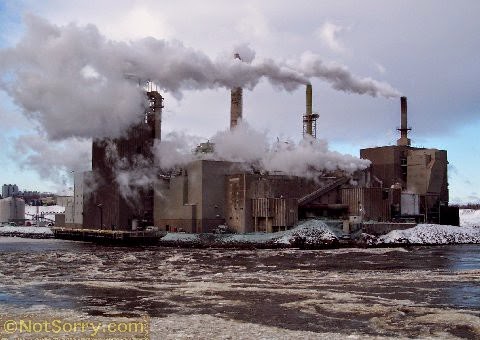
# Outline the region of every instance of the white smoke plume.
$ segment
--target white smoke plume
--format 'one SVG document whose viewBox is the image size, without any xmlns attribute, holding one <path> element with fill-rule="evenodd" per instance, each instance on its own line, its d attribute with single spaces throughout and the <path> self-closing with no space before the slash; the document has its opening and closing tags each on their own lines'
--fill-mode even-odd
<svg viewBox="0 0 480 340">
<path fill-rule="evenodd" d="M 309 78 L 320 78 L 331 84 L 334 89 L 342 91 L 360 94 L 367 94 L 374 97 L 381 96 L 388 98 L 400 97 L 401 93 L 386 82 L 380 82 L 370 78 L 360 78 L 353 75 L 346 66 L 335 63 L 326 64 L 316 55 L 310 52 L 305 52 L 301 57 L 300 62 L 296 62 L 303 75 Z"/>
<path fill-rule="evenodd" d="M 156 141 L 153 147 L 153 151 L 155 162 L 161 169 L 168 170 L 181 167 L 194 160 L 195 156 L 193 152 L 194 148 L 199 144 L 202 139 L 200 137 L 192 136 L 179 132 L 172 132 L 164 136 L 161 141 Z"/>
<path fill-rule="evenodd" d="M 140 154 L 130 159 L 125 158 L 120 156 L 115 143 L 108 139 L 106 146 L 106 160 L 111 167 L 115 182 L 122 197 L 133 207 L 137 207 L 141 197 L 142 190 L 148 190 L 152 188 L 154 183 L 158 182 L 159 176 L 158 168 L 157 170 L 151 161 Z"/>
<path fill-rule="evenodd" d="M 17 139 L 15 145 L 16 153 L 15 158 L 23 169 L 35 170 L 43 180 L 49 180 L 57 185 L 56 191 L 65 191 L 72 183 L 73 172 L 81 172 L 90 168 L 91 160 L 91 141 L 74 138 L 70 138 L 60 143 L 52 145 L 44 135 L 32 134 L 22 136 Z"/>
<path fill-rule="evenodd" d="M 291 141 L 277 141 L 273 143 L 269 142 L 266 132 L 255 131 L 247 122 L 243 121 L 235 129 L 219 132 L 210 139 L 214 144 L 214 152 L 210 154 L 193 154 L 188 143 L 189 137 L 184 135 L 184 139 L 180 138 L 175 140 L 175 147 L 171 147 L 171 141 L 162 141 L 157 145 L 154 152 L 157 158 L 168 159 L 168 163 L 160 163 L 160 167 L 167 169 L 182 166 L 195 159 L 207 159 L 238 162 L 268 172 L 280 172 L 289 175 L 311 178 L 315 178 L 322 174 L 342 170 L 350 174 L 357 170 L 362 170 L 370 166 L 370 161 L 357 158 L 350 155 L 345 155 L 328 149 L 328 143 L 323 140 L 316 140 L 312 138 L 306 138 L 298 143 Z M 165 147 L 160 146 L 165 143 Z"/>
<path fill-rule="evenodd" d="M 162 177 L 168 176 L 193 161 L 202 159 L 237 162 L 248 171 L 253 169 L 265 172 L 279 173 L 315 179 L 321 175 L 331 173 L 340 170 L 348 174 L 367 168 L 371 162 L 329 150 L 328 145 L 325 141 L 306 138 L 298 143 L 291 141 L 284 142 L 279 140 L 273 143 L 269 142 L 266 132 L 260 132 L 255 130 L 244 120 L 234 129 L 220 132 L 211 138 L 214 148 L 214 153 L 206 153 L 196 152 L 195 147 L 201 139 L 181 133 L 171 133 L 165 136 L 164 140 L 156 142 L 152 148 L 153 160 L 140 154 L 128 159 L 120 156 L 115 144 L 111 140 L 106 142 L 106 160 L 112 170 L 115 182 L 123 198 L 134 208 L 138 206 L 143 192 L 155 188 L 160 191 L 162 187 L 157 185 Z M 97 179 L 101 181 L 106 179 Z"/>
<path fill-rule="evenodd" d="M 286 62 L 270 59 L 256 60 L 254 51 L 246 45 L 237 47 L 246 62 L 237 60 L 232 57 L 212 59 L 204 53 L 185 46 L 180 42 L 160 40 L 151 37 L 126 43 L 108 40 L 93 25 L 81 26 L 74 25 L 56 26 L 36 16 L 27 16 L 25 20 L 26 28 L 25 34 L 15 47 L 0 50 L 0 86 L 28 116 L 39 122 L 50 139 L 59 140 L 72 137 L 87 138 L 118 137 L 133 123 L 137 121 L 145 106 L 145 98 L 140 83 L 150 79 L 163 90 L 181 98 L 183 91 L 193 89 L 197 90 L 223 87 L 228 89 L 238 87 L 253 89 L 263 77 L 276 86 L 289 91 L 309 82 L 311 78 L 319 78 L 331 83 L 333 88 L 344 91 L 375 96 L 380 95 L 387 97 L 399 96 L 399 92 L 387 84 L 368 78 L 361 78 L 351 74 L 345 66 L 325 64 L 320 57 L 309 53 L 303 55 L 299 60 Z"/>
</svg>

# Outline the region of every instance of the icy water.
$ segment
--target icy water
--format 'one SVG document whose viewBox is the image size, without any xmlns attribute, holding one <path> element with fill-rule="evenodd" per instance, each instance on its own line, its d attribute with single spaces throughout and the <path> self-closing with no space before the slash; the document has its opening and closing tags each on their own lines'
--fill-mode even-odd
<svg viewBox="0 0 480 340">
<path fill-rule="evenodd" d="M 308 251 L 296 250 L 258 250 L 186 249 L 153 247 L 137 248 L 111 247 L 71 241 L 0 238 L 0 306 L 2 315 L 39 315 L 109 319 L 149 315 L 151 322 L 150 339 L 178 338 L 283 339 L 343 339 L 349 335 L 368 338 L 412 337 L 419 338 L 480 338 L 480 245 L 374 249 L 347 249 Z"/>
</svg>

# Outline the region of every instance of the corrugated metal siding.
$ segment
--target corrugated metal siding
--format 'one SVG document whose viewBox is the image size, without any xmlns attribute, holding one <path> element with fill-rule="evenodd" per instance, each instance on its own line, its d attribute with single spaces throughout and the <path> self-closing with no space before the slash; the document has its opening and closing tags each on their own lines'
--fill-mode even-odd
<svg viewBox="0 0 480 340">
<path fill-rule="evenodd" d="M 391 205 L 389 192 L 385 193 L 382 188 L 347 188 L 341 190 L 342 203 L 348 205 L 350 215 L 360 215 L 366 220 L 386 221 L 390 219 L 390 205 Z"/>
<path fill-rule="evenodd" d="M 271 199 L 267 198 L 255 198 L 257 199 L 252 199 L 252 216 L 255 217 L 273 217 L 273 208 L 271 203 Z"/>
<path fill-rule="evenodd" d="M 292 226 L 296 224 L 298 220 L 298 214 L 297 201 L 296 199 L 276 198 L 257 198 L 252 200 L 252 216 L 262 218 L 272 218 L 272 226 L 277 227 L 281 227 Z"/>
</svg>

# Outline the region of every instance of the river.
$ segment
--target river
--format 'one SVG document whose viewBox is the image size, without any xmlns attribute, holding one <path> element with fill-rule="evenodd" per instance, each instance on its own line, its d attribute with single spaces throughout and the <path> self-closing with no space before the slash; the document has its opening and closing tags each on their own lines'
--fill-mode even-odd
<svg viewBox="0 0 480 340">
<path fill-rule="evenodd" d="M 480 338 L 480 245 L 397 248 L 319 250 L 247 250 L 166 248 L 150 246 L 134 248 L 107 246 L 71 241 L 0 238 L 0 306 L 4 317 L 38 316 L 111 320 L 118 318 L 137 318 L 148 316 L 150 325 L 149 337 L 153 339 L 180 338 L 221 339 L 225 338 L 254 339 L 325 338 L 342 339 L 349 335 L 365 338 L 399 337 Z"/>
</svg>

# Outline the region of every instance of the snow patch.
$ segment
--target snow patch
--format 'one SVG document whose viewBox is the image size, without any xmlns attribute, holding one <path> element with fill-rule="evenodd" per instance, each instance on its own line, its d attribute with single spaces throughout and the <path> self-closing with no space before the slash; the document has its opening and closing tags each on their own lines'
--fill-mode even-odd
<svg viewBox="0 0 480 340">
<path fill-rule="evenodd" d="M 197 234 L 177 233 L 168 233 L 160 240 L 170 242 L 198 242 L 199 240 L 199 235 Z"/>
<path fill-rule="evenodd" d="M 480 243 L 480 228 L 472 227 L 461 227 L 444 225 L 428 224 L 420 224 L 413 228 L 402 230 L 394 230 L 387 234 L 379 237 L 375 242 L 378 245 L 387 244 L 452 244 Z"/>
<path fill-rule="evenodd" d="M 199 244 L 207 246 L 241 246 L 278 247 L 319 247 L 337 242 L 338 240 L 333 231 L 323 222 L 319 220 L 308 220 L 287 231 L 282 231 L 271 233 L 224 234 L 196 234 L 174 233 L 169 233 L 161 239 L 161 243 L 180 243 Z"/>
<path fill-rule="evenodd" d="M 315 244 L 321 242 L 326 242 L 330 243 L 337 240 L 336 236 L 324 222 L 316 220 L 308 220 L 294 228 L 285 232 L 284 232 L 283 236 L 276 240 L 277 243 L 286 244 L 292 244 L 300 239 L 307 244 Z"/>
<path fill-rule="evenodd" d="M 2 226 L 4 227 L 0 227 L 0 234 L 31 235 L 38 235 L 53 236 L 53 233 L 50 228 L 46 227 L 40 227 L 18 226 Z"/>
<path fill-rule="evenodd" d="M 470 227 L 475 226 L 480 227 L 480 210 L 468 209 L 460 209 L 459 212 L 460 221 L 460 225 L 464 227 Z"/>
</svg>

